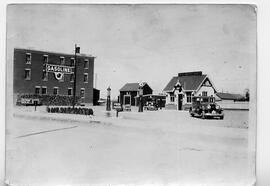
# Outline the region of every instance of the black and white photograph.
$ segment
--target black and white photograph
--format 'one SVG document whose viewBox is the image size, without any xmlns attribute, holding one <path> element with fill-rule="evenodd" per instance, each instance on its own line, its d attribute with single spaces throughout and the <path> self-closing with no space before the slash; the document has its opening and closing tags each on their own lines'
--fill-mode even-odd
<svg viewBox="0 0 270 186">
<path fill-rule="evenodd" d="M 8 4 L 6 11 L 6 84 L 5 181 L 6 185 L 23 186 L 76 185 L 102 185 L 106 186 L 131 185 L 228 186 L 254 186 L 256 182 L 257 81 L 257 6 L 253 4 L 171 4 Z"/>
</svg>

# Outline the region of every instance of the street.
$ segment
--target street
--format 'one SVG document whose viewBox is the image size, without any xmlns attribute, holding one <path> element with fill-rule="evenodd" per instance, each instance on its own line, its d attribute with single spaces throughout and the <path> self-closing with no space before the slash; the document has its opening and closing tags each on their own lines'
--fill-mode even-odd
<svg viewBox="0 0 270 186">
<path fill-rule="evenodd" d="M 102 111 L 103 107 L 97 109 L 96 115 L 88 120 L 99 119 L 103 121 L 99 123 L 53 121 L 16 117 L 7 125 L 6 166 L 6 178 L 8 183 L 24 185 L 78 185 L 85 184 L 117 185 L 121 184 L 146 185 L 249 185 L 254 181 L 252 169 L 255 162 L 251 159 L 248 144 L 248 111 L 225 111 L 225 120 L 204 120 L 190 117 L 188 112 L 171 110 L 150 111 L 141 113 L 135 111 L 129 112 L 120 112 L 117 119 L 113 110 L 109 113 Z"/>
</svg>

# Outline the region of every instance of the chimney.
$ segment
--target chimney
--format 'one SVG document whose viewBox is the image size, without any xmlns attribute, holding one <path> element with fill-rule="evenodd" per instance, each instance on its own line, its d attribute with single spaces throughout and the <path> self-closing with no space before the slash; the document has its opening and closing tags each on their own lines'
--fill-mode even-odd
<svg viewBox="0 0 270 186">
<path fill-rule="evenodd" d="M 194 71 L 192 72 L 188 72 L 178 73 L 178 77 L 185 76 L 202 76 L 202 71 Z"/>
</svg>

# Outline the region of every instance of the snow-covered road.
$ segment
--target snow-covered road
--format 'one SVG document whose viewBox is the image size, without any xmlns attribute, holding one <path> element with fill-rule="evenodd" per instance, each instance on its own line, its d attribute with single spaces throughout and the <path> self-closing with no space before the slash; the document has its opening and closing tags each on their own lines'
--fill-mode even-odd
<svg viewBox="0 0 270 186">
<path fill-rule="evenodd" d="M 100 123 L 53 121 L 26 118 L 15 116 L 7 126 L 6 165 L 6 177 L 9 183 L 20 185 L 88 185 L 98 184 L 107 185 L 131 184 L 136 185 L 245 185 L 250 185 L 254 180 L 253 169 L 255 165 L 248 146 L 248 111 L 225 111 L 225 120 L 203 120 L 190 117 L 188 112 L 181 112 L 165 110 L 155 112 L 146 112 L 140 113 L 134 112 L 120 113 L 119 118 L 114 117 L 114 112 L 110 113 L 112 117 L 106 117 L 105 111 L 100 111 L 92 118 L 84 118 L 87 116 L 75 116 L 84 120 L 100 120 L 105 121 Z"/>
</svg>

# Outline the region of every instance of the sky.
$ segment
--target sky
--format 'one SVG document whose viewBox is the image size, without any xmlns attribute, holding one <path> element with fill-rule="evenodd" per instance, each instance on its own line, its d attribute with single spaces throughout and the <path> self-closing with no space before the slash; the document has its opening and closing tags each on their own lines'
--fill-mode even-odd
<svg viewBox="0 0 270 186">
<path fill-rule="evenodd" d="M 119 89 L 127 83 L 142 82 L 147 82 L 156 94 L 161 92 L 171 78 L 180 72 L 201 71 L 209 77 L 217 90 L 221 92 L 242 93 L 248 88 L 253 88 L 252 80 L 256 77 L 256 9 L 249 5 L 144 5 L 48 5 L 9 5 L 7 11 L 7 67 L 11 67 L 14 47 L 27 48 L 49 51 L 69 53 L 74 54 L 74 45 L 78 44 L 81 48 L 81 53 L 90 54 L 96 57 L 94 71 L 96 75 L 96 88 L 101 89 L 101 96 L 105 98 L 107 86 L 111 86 L 113 99 L 119 95 Z"/>
</svg>

